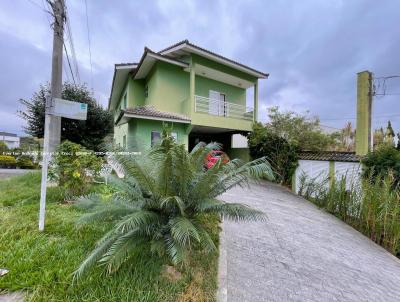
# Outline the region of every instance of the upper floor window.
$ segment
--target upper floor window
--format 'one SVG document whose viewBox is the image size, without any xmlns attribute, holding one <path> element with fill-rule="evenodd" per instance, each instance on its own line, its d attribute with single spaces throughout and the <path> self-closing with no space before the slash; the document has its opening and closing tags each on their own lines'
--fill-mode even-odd
<svg viewBox="0 0 400 302">
<path fill-rule="evenodd" d="M 122 109 L 126 109 L 127 107 L 127 93 L 125 93 L 123 97 L 123 105 Z"/>
<path fill-rule="evenodd" d="M 161 136 L 160 132 L 156 131 L 152 131 L 151 134 L 151 145 L 152 147 L 158 143 L 161 137 Z"/>
</svg>

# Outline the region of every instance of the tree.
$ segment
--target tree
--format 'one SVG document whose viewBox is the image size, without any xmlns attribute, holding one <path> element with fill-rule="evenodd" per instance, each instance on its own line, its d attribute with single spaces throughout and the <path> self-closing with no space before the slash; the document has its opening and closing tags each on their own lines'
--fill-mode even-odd
<svg viewBox="0 0 400 302">
<path fill-rule="evenodd" d="M 391 124 L 391 121 L 388 121 L 388 124 L 385 133 L 384 138 L 384 142 L 385 142 L 391 145 L 394 145 L 394 140 L 395 134 Z"/>
<path fill-rule="evenodd" d="M 111 222 L 113 227 L 99 242 L 97 246 L 75 272 L 75 279 L 79 277 L 96 263 L 102 263 L 109 273 L 115 271 L 127 260 L 135 255 L 134 251 L 140 245 L 147 247 L 149 251 L 158 255 L 165 255 L 175 264 L 185 264 L 192 248 L 202 247 L 208 253 L 217 249 L 207 231 L 204 222 L 208 215 L 215 214 L 227 219 L 238 221 L 264 219 L 263 213 L 238 203 L 226 203 L 215 198 L 234 186 L 248 184 L 249 178 L 272 177 L 272 171 L 264 157 L 248 163 L 235 159 L 225 164 L 220 160 L 207 171 L 204 167 L 205 156 L 212 150 L 219 149 L 219 145 L 215 143 L 208 144 L 200 143 L 189 154 L 184 145 L 177 145 L 170 133 L 164 131 L 161 144 L 152 148 L 147 155 L 133 155 L 127 156 L 117 152 L 114 158 L 124 170 L 125 177 L 121 179 L 113 177 L 114 193 L 105 198 L 94 194 L 80 198 L 77 205 L 89 211 L 80 218 L 81 222 L 87 223 L 92 222 L 96 223 Z"/>
<path fill-rule="evenodd" d="M 393 145 L 387 144 L 382 144 L 376 148 L 376 150 L 370 152 L 363 158 L 362 162 L 364 166 L 363 173 L 364 177 L 370 177 L 377 180 L 381 180 L 390 173 L 393 174 L 395 186 L 400 184 L 400 151 L 396 149 Z"/>
<path fill-rule="evenodd" d="M 332 142 L 330 146 L 329 147 L 330 150 L 335 151 L 343 151 L 347 152 L 354 151 L 355 147 L 355 131 L 352 126 L 351 122 L 348 122 L 345 127 L 340 130 L 330 134 L 331 139 L 332 137 Z"/>
<path fill-rule="evenodd" d="M 76 85 L 69 83 L 63 83 L 62 98 L 69 100 L 88 104 L 88 112 L 86 121 L 75 120 L 62 118 L 61 127 L 62 128 L 61 135 L 62 140 L 68 140 L 82 145 L 89 149 L 98 151 L 99 147 L 103 140 L 113 129 L 113 118 L 111 113 L 101 107 L 91 95 L 86 85 Z M 26 110 L 18 112 L 21 117 L 26 120 L 27 124 L 25 132 L 35 137 L 42 138 L 44 134 L 45 104 L 46 96 L 50 96 L 50 90 L 49 83 L 45 85 L 40 85 L 39 90 L 35 92 L 30 100 L 20 99 L 21 103 L 26 106 Z"/>
<path fill-rule="evenodd" d="M 9 149 L 6 143 L 2 141 L 0 141 L 0 155 L 6 155 L 6 154 L 9 150 Z"/>
<path fill-rule="evenodd" d="M 307 117 L 294 112 L 280 112 L 278 107 L 270 107 L 268 116 L 270 121 L 266 125 L 267 131 L 275 134 L 287 140 L 290 144 L 298 146 L 302 150 L 309 150 L 313 151 L 322 150 L 326 150 L 333 140 L 329 135 L 323 133 L 320 127 L 320 122 L 318 118 L 307 118 Z"/>
<path fill-rule="evenodd" d="M 382 127 L 379 129 L 375 129 L 373 136 L 373 142 L 374 150 L 378 146 L 384 143 L 385 135 L 383 128 Z"/>
<path fill-rule="evenodd" d="M 248 137 L 248 143 L 250 155 L 253 159 L 264 157 L 268 159 L 275 174 L 275 181 L 287 185 L 291 184 L 291 179 L 297 166 L 298 155 L 297 154 L 299 150 L 297 146 L 289 143 L 285 138 L 281 137 L 274 133 L 270 132 L 260 123 L 254 123 L 252 131 Z"/>
<path fill-rule="evenodd" d="M 397 150 L 400 150 L 400 132 L 398 133 L 397 134 L 397 140 L 398 138 L 397 143 L 397 147 L 396 145 Z"/>
</svg>

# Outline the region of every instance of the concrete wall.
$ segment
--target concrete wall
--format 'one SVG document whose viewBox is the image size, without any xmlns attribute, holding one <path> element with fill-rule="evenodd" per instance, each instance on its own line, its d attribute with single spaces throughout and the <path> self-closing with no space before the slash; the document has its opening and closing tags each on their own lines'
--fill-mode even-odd
<svg viewBox="0 0 400 302">
<path fill-rule="evenodd" d="M 346 177 L 346 188 L 349 189 L 354 185 L 360 185 L 361 169 L 361 164 L 358 162 L 319 161 L 315 160 L 299 160 L 298 163 L 299 164 L 292 179 L 292 190 L 297 193 L 298 193 L 301 186 L 301 179 L 304 174 L 306 176 L 308 181 L 312 179 L 318 184 L 324 184 L 327 189 L 334 179 L 338 181 L 342 179 L 342 177 Z"/>
</svg>

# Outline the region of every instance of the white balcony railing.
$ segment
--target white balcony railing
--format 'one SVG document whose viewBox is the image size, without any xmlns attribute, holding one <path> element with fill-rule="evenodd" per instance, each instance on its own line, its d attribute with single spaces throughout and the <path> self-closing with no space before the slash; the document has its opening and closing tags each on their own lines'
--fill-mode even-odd
<svg viewBox="0 0 400 302">
<path fill-rule="evenodd" d="M 195 112 L 206 113 L 212 115 L 227 117 L 234 118 L 243 119 L 253 121 L 253 108 L 242 105 L 240 105 L 225 101 L 224 100 L 212 99 L 206 97 L 195 95 Z"/>
</svg>

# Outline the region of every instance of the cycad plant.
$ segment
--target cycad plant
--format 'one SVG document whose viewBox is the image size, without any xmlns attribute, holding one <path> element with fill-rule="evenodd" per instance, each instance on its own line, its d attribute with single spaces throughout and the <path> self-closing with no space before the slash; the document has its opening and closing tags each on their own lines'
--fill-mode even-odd
<svg viewBox="0 0 400 302">
<path fill-rule="evenodd" d="M 132 256 L 139 245 L 147 245 L 151 253 L 167 256 L 175 264 L 184 265 L 194 247 L 200 247 L 209 252 L 215 251 L 216 247 L 204 225 L 204 216 L 216 214 L 223 218 L 239 221 L 264 219 L 264 214 L 245 205 L 236 203 L 226 203 L 215 198 L 232 187 L 249 185 L 249 179 L 274 178 L 269 164 L 264 157 L 248 163 L 235 159 L 225 164 L 219 161 L 207 171 L 204 166 L 204 159 L 209 152 L 220 148 L 220 144 L 214 143 L 207 144 L 200 143 L 189 153 L 184 146 L 176 143 L 167 130 L 164 130 L 161 143 L 142 156 L 115 155 L 114 159 L 123 171 L 125 176 L 122 180 L 116 177 L 109 182 L 115 188 L 113 194 L 107 198 L 94 194 L 79 198 L 77 205 L 88 210 L 80 219 L 81 223 L 96 223 L 111 222 L 112 228 L 98 242 L 96 247 L 73 274 L 78 278 L 91 267 L 96 264 L 104 265 L 108 273 L 115 271 Z"/>
</svg>

